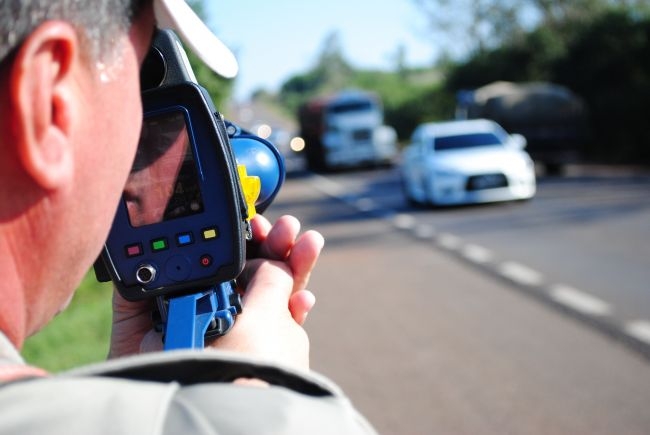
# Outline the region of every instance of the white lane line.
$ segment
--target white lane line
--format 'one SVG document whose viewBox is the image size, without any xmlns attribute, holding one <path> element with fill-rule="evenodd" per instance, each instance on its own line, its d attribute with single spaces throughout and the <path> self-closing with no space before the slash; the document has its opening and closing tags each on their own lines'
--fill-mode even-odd
<svg viewBox="0 0 650 435">
<path fill-rule="evenodd" d="M 412 216 L 407 214 L 397 214 L 393 219 L 393 225 L 397 228 L 403 230 L 409 230 L 415 227 L 416 223 L 416 219 Z"/>
<path fill-rule="evenodd" d="M 542 284 L 543 280 L 543 276 L 538 272 L 523 265 L 522 264 L 510 261 L 502 263 L 498 268 L 498 272 L 503 276 L 519 284 L 530 286 L 538 286 Z"/>
<path fill-rule="evenodd" d="M 639 320 L 627 323 L 624 328 L 626 333 L 631 336 L 635 338 L 648 344 L 650 344 L 650 322 L 643 320 Z"/>
<path fill-rule="evenodd" d="M 494 258 L 494 254 L 489 250 L 479 245 L 473 244 L 466 244 L 462 249 L 461 254 L 467 259 L 475 263 L 482 264 L 488 263 Z"/>
<path fill-rule="evenodd" d="M 437 240 L 438 244 L 444 248 L 451 250 L 455 250 L 459 248 L 462 242 L 460 238 L 452 234 L 448 233 L 443 233 L 438 236 Z"/>
<path fill-rule="evenodd" d="M 576 289 L 560 284 L 552 286 L 549 290 L 550 297 L 557 302 L 583 313 L 596 316 L 602 316 L 611 314 L 612 308 L 608 303 Z M 443 233 L 436 237 L 437 244 L 449 250 L 459 250 L 465 258 L 475 263 L 484 264 L 493 261 L 494 255 L 491 251 L 481 246 L 473 244 L 462 245 L 462 240 L 453 234 Z M 314 175 L 316 187 L 322 192 L 330 196 L 339 198 L 363 212 L 368 212 L 377 209 L 377 205 L 371 198 L 364 198 L 346 197 L 344 186 L 334 182 L 325 177 Z M 501 264 L 497 267 L 497 271 L 503 276 L 519 284 L 530 286 L 541 286 L 544 280 L 542 274 L 528 267 L 516 262 L 509 261 Z M 411 231 L 419 239 L 429 239 L 435 236 L 436 231 L 433 226 L 422 224 L 418 225 L 416 218 L 411 215 L 400 213 L 385 216 L 395 228 Z M 645 343 L 650 345 L 650 321 L 639 320 L 624 324 L 625 333 Z"/>
<path fill-rule="evenodd" d="M 611 306 L 604 301 L 584 292 L 562 284 L 551 286 L 550 293 L 550 297 L 557 302 L 562 304 L 582 313 L 595 316 L 602 316 L 610 314 L 612 310 Z"/>
<path fill-rule="evenodd" d="M 430 225 L 424 224 L 420 224 L 422 225 L 417 225 L 413 230 L 414 235 L 418 238 L 421 239 L 428 239 L 432 238 L 435 234 L 436 232 L 434 227 Z"/>
<path fill-rule="evenodd" d="M 314 180 L 313 180 L 312 184 L 319 190 L 327 195 L 334 197 L 342 197 L 345 192 L 345 190 L 343 186 L 321 175 L 313 174 L 312 176 Z"/>
</svg>

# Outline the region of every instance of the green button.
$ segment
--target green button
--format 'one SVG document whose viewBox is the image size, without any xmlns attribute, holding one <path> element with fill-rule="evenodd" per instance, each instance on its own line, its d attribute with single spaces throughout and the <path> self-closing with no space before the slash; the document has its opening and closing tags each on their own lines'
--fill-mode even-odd
<svg viewBox="0 0 650 435">
<path fill-rule="evenodd" d="M 154 251 L 158 251 L 163 250 L 167 248 L 167 241 L 164 239 L 160 239 L 152 241 L 152 250 Z"/>
</svg>

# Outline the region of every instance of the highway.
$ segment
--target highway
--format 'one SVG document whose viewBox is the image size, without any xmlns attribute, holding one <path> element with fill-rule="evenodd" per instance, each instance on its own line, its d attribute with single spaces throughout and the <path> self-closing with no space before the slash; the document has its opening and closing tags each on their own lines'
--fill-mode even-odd
<svg viewBox="0 0 650 435">
<path fill-rule="evenodd" d="M 396 170 L 392 169 L 290 177 L 266 216 L 273 218 L 286 213 L 298 216 L 306 228 L 316 228 L 326 237 L 326 247 L 309 286 L 319 300 L 306 325 L 312 340 L 312 368 L 334 379 L 381 433 L 390 434 L 646 434 L 650 431 L 650 175 L 615 171 L 608 168 L 574 168 L 564 177 L 540 178 L 537 197 L 527 202 L 451 208 L 414 208 L 404 203 Z"/>
</svg>

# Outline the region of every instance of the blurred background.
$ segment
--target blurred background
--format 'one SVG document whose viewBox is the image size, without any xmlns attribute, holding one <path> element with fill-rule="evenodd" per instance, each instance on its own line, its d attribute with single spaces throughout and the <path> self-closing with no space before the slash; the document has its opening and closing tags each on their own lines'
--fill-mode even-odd
<svg viewBox="0 0 650 435">
<path fill-rule="evenodd" d="M 312 341 L 312 367 L 335 380 L 380 432 L 390 434 L 529 434 L 650 434 L 650 160 L 650 126 L 645 105 L 650 101 L 650 0 L 425 0 L 273 2 L 220 0 L 190 2 L 238 57 L 241 74 L 232 81 L 221 79 L 192 58 L 199 82 L 209 90 L 217 107 L 229 119 L 276 144 L 284 156 L 289 178 L 267 214 L 272 219 L 289 212 L 325 235 L 326 247 L 310 285 L 319 300 L 306 325 Z M 106 357 L 110 319 L 110 285 L 97 286 L 91 272 L 68 310 L 25 346 L 26 359 L 55 371 Z M 486 145 L 517 151 L 522 163 L 497 164 L 473 147 L 447 160 L 436 146 L 437 138 L 414 135 L 419 126 L 446 121 L 464 122 L 476 118 L 492 119 L 505 130 L 502 141 Z M 530 195 L 518 195 L 515 185 L 525 178 Z M 420 148 L 422 155 L 407 163 L 406 150 Z"/>
<path fill-rule="evenodd" d="M 203 11 L 217 33 L 237 54 L 241 67 L 240 76 L 228 86 L 228 100 L 242 103 L 255 101 L 271 103 L 294 118 L 299 106 L 311 98 L 348 88 L 358 88 L 378 93 L 384 105 L 386 122 L 396 129 L 400 140 L 407 139 L 417 124 L 427 121 L 451 118 L 472 91 L 495 82 L 506 81 L 518 83 L 541 82 L 565 86 L 582 105 L 579 143 L 571 145 L 578 148 L 582 159 L 612 163 L 650 163 L 649 131 L 643 114 L 648 95 L 648 2 L 643 0 L 563 0 L 549 1 L 527 0 L 409 0 L 381 2 L 359 1 L 352 5 L 342 1 L 316 2 L 298 6 L 285 0 L 266 6 L 254 0 L 242 3 L 206 2 Z M 225 111 L 227 104 L 217 104 Z"/>
</svg>

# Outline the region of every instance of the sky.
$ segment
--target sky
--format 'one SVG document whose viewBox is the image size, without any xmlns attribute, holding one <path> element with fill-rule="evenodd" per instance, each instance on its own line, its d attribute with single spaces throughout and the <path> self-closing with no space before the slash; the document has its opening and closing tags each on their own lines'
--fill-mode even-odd
<svg viewBox="0 0 650 435">
<path fill-rule="evenodd" d="M 253 91 L 262 88 L 274 92 L 290 77 L 307 72 L 314 66 L 321 51 L 326 37 L 333 32 L 337 32 L 345 59 L 355 68 L 393 70 L 399 45 L 405 47 L 406 65 L 412 67 L 432 65 L 439 53 L 431 35 L 427 30 L 427 22 L 413 0 L 278 0 L 271 1 L 252 0 L 205 0 L 207 24 L 236 55 L 240 69 L 235 84 L 235 99 L 241 101 L 247 99 Z"/>
</svg>

